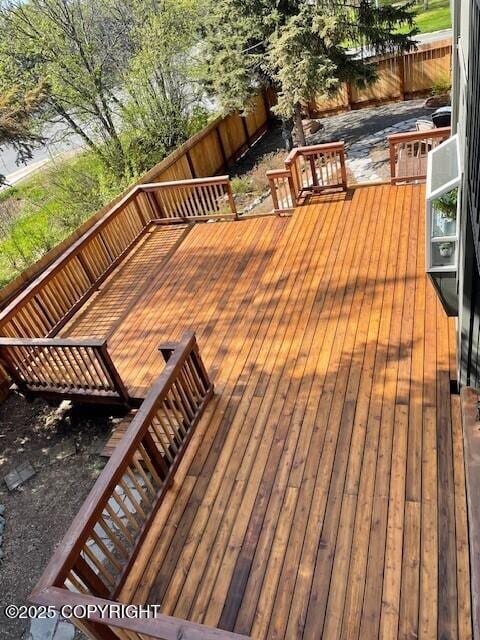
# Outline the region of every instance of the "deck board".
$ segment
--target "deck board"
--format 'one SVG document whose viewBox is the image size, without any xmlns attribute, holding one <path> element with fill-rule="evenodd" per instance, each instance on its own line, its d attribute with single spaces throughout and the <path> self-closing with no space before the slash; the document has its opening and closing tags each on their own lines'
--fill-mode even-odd
<svg viewBox="0 0 480 640">
<path fill-rule="evenodd" d="M 455 336 L 453 324 L 445 315 L 424 272 L 424 185 L 380 185 L 314 198 L 287 219 L 271 217 L 194 226 L 165 264 L 157 264 L 146 287 L 108 341 L 112 356 L 131 392 L 142 395 L 163 366 L 157 345 L 178 338 L 185 329 L 193 329 L 216 390 L 182 460 L 173 485 L 160 508 L 120 596 L 124 602 L 161 604 L 164 613 L 243 633 L 254 638 L 462 638 L 471 638 L 467 518 L 459 398 L 450 394 L 450 380 L 455 377 Z"/>
<path fill-rule="evenodd" d="M 157 268 L 165 263 L 189 232 L 191 225 L 170 225 L 159 227 L 153 227 L 149 230 L 116 270 L 102 283 L 97 291 L 73 318 L 62 328 L 60 335 L 71 337 L 106 337 L 110 336 L 134 303 L 149 285 L 152 273 Z"/>
</svg>

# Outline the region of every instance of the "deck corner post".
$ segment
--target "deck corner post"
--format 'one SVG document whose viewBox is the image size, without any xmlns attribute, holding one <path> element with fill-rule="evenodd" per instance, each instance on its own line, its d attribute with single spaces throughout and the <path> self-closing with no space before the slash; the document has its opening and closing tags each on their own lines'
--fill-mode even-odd
<svg viewBox="0 0 480 640">
<path fill-rule="evenodd" d="M 107 340 L 104 340 L 99 349 L 99 355 L 111 379 L 115 389 L 118 393 L 120 397 L 126 404 L 130 404 L 130 396 L 119 373 L 110 356 L 108 349 Z"/>
<path fill-rule="evenodd" d="M 212 393 L 214 386 L 209 376 L 200 353 L 197 341 L 195 336 L 194 336 L 192 348 L 192 359 L 198 372 L 201 377 L 206 389 L 211 389 Z"/>
<path fill-rule="evenodd" d="M 396 170 L 396 154 L 395 145 L 393 141 L 389 135 L 388 139 L 389 147 L 390 170 L 390 180 L 391 184 L 395 184 Z"/>
<path fill-rule="evenodd" d="M 297 195 L 295 191 L 293 176 L 291 172 L 291 170 L 290 169 L 288 175 L 287 179 L 289 187 L 293 207 L 295 208 L 297 205 Z"/>
<path fill-rule="evenodd" d="M 340 161 L 341 167 L 342 185 L 344 190 L 347 190 L 348 186 L 346 166 L 345 144 L 342 141 L 339 150 Z"/>
<path fill-rule="evenodd" d="M 239 220 L 239 215 L 237 209 L 235 199 L 232 191 L 230 179 L 229 178 L 226 184 L 227 191 L 227 195 L 229 202 L 232 214 L 234 215 L 235 220 Z"/>
</svg>

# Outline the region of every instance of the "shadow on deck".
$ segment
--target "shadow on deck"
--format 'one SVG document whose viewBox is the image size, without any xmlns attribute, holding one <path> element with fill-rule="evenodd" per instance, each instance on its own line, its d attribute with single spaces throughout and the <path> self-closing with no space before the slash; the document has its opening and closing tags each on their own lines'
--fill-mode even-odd
<svg viewBox="0 0 480 640">
<path fill-rule="evenodd" d="M 165 228 L 155 227 L 110 285 L 61 328 L 64 339 L 80 339 L 97 326 L 109 332 L 109 353 L 131 396 L 146 398 L 32 596 L 35 602 L 50 605 L 115 602 L 160 605 L 162 614 L 149 620 L 93 619 L 78 622 L 95 638 L 273 638 L 470 637 L 471 628 L 467 519 L 459 397 L 450 394 L 450 380 L 456 377 L 454 326 L 445 314 L 424 271 L 424 185 L 376 185 L 326 197 L 317 195 L 288 218 L 271 217 L 193 226 L 162 262 L 154 248 Z M 127 300 L 132 283 L 138 283 L 135 295 Z"/>
</svg>

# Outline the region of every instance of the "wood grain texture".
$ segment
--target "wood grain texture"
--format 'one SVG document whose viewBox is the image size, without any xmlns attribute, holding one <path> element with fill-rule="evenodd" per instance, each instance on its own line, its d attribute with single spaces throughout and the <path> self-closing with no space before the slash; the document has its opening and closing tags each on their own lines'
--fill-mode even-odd
<svg viewBox="0 0 480 640">
<path fill-rule="evenodd" d="M 112 358 L 131 392 L 141 396 L 164 365 L 158 345 L 176 340 L 188 328 L 196 331 L 202 357 L 216 390 L 178 468 L 175 480 L 153 522 L 119 596 L 125 602 L 161 604 L 165 614 L 257 638 L 471 638 L 467 513 L 458 397 L 450 395 L 450 380 L 455 374 L 455 343 L 451 327 L 424 273 L 424 185 L 380 185 L 313 197 L 289 218 L 270 217 L 194 226 L 165 264 L 154 265 L 144 289 L 112 332 L 108 343 Z"/>
</svg>

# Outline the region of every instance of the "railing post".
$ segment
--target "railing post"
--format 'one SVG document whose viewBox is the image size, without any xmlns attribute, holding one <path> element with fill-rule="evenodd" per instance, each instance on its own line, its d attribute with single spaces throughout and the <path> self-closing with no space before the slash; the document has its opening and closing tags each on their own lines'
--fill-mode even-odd
<svg viewBox="0 0 480 640">
<path fill-rule="evenodd" d="M 396 180 L 396 148 L 394 143 L 389 137 L 389 150 L 390 166 L 391 184 L 395 184 Z"/>
<path fill-rule="evenodd" d="M 143 226 L 147 226 L 147 222 L 143 213 L 140 205 L 137 199 L 137 196 L 134 197 L 133 204 L 140 221 Z"/>
<path fill-rule="evenodd" d="M 213 385 L 210 379 L 202 358 L 200 354 L 198 344 L 195 337 L 192 347 L 192 359 L 203 382 L 207 390 L 210 389 L 213 393 Z"/>
<path fill-rule="evenodd" d="M 147 200 L 152 211 L 152 213 L 154 217 L 154 219 L 160 219 L 164 217 L 157 200 L 156 199 L 154 195 L 154 194 L 149 191 L 144 191 L 145 195 L 146 193 Z"/>
<path fill-rule="evenodd" d="M 342 141 L 339 151 L 341 169 L 342 185 L 344 190 L 346 190 L 348 186 L 347 179 L 346 165 L 345 152 L 345 147 L 343 142 Z"/>
<path fill-rule="evenodd" d="M 276 184 L 274 179 L 272 175 L 269 175 L 269 172 L 267 172 L 267 176 L 269 183 L 274 209 L 276 211 L 278 211 L 280 207 L 279 208 L 279 203 L 276 188 Z"/>
<path fill-rule="evenodd" d="M 123 400 L 127 403 L 129 402 L 130 398 L 129 394 L 109 354 L 106 339 L 98 349 L 97 352 L 101 361 L 102 361 L 111 379 L 115 389 Z"/>
<path fill-rule="evenodd" d="M 2 365 L 5 369 L 6 373 L 10 376 L 14 383 L 25 396 L 31 395 L 27 384 L 23 380 L 17 373 L 17 368 L 11 357 L 7 347 L 0 347 L 0 361 Z"/>
<path fill-rule="evenodd" d="M 293 178 L 291 171 L 289 171 L 287 179 L 291 196 L 292 202 L 294 209 L 297 205 L 297 195 L 296 195 L 294 183 Z"/>
<path fill-rule="evenodd" d="M 238 220 L 239 218 L 237 210 L 235 201 L 231 187 L 230 179 L 229 181 L 228 179 L 226 186 L 227 190 L 227 194 L 231 210 L 234 216 L 235 220 Z"/>
</svg>

